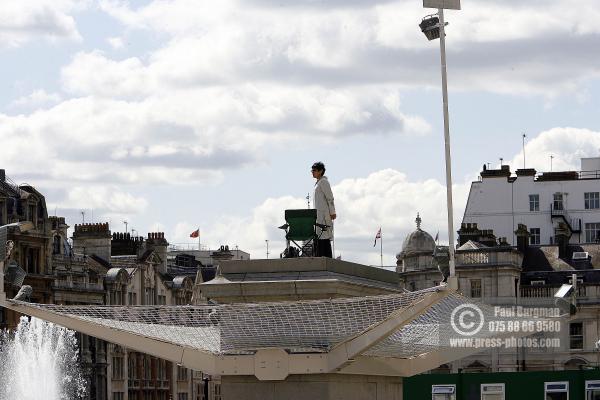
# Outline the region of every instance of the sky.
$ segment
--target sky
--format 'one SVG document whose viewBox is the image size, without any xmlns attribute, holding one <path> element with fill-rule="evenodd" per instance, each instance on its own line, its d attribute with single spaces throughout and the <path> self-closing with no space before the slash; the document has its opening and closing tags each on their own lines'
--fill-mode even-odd
<svg viewBox="0 0 600 400">
<path fill-rule="evenodd" d="M 266 258 L 266 239 L 273 258 L 285 247 L 282 230 L 285 209 L 305 207 L 315 184 L 309 170 L 314 161 L 324 161 L 336 201 L 335 254 L 346 260 L 375 265 L 380 263 L 379 245 L 373 247 L 376 231 L 382 228 L 384 265 L 394 265 L 405 236 L 415 229 L 415 215 L 420 212 L 423 229 L 447 242 L 446 200 L 439 41 L 428 42 L 417 27 L 422 18 L 436 10 L 424 9 L 420 0 L 277 0 L 214 1 L 33 0 L 0 2 L 0 166 L 14 182 L 32 184 L 45 195 L 49 213 L 67 217 L 67 223 L 110 222 L 112 231 L 135 230 L 139 235 L 162 230 L 172 244 L 198 244 L 188 234 L 200 227 L 202 245 L 239 247 L 255 258 Z M 459 228 L 471 181 L 476 180 L 484 163 L 497 168 L 501 159 L 513 169 L 523 167 L 522 134 L 526 134 L 526 166 L 542 171 L 555 170 L 580 170 L 580 157 L 600 156 L 600 11 L 595 0 L 462 0 L 462 11 L 446 10 L 449 99 L 455 226 Z"/>
</svg>

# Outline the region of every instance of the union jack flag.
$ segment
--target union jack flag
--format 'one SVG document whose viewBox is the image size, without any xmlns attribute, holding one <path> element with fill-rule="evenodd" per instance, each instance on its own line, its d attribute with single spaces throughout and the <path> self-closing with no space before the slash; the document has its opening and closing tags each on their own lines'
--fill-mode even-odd
<svg viewBox="0 0 600 400">
<path fill-rule="evenodd" d="M 375 247 L 377 242 L 377 239 L 381 239 L 381 227 L 380 227 L 375 237 L 374 246 L 372 247 Z"/>
</svg>

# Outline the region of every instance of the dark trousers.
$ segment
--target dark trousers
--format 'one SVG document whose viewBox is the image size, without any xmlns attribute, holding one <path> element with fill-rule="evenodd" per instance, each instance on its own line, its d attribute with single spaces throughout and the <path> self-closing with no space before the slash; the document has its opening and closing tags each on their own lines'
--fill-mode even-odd
<svg viewBox="0 0 600 400">
<path fill-rule="evenodd" d="M 332 254 L 331 241 L 328 239 L 318 239 L 316 245 L 316 256 L 319 257 L 325 257 L 332 258 Z"/>
</svg>

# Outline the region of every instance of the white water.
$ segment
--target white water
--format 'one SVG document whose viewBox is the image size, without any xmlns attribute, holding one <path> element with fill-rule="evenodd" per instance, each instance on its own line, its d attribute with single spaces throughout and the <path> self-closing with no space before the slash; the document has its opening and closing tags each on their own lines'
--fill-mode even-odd
<svg viewBox="0 0 600 400">
<path fill-rule="evenodd" d="M 35 318 L 22 317 L 15 332 L 2 332 L 0 339 L 0 400 L 74 400 L 82 398 L 85 394 L 85 382 L 78 360 L 77 342 L 74 332 Z"/>
</svg>

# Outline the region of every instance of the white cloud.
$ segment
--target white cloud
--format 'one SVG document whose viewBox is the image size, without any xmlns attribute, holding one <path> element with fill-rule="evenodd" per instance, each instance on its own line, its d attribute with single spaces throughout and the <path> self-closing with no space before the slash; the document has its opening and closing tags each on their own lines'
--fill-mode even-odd
<svg viewBox="0 0 600 400">
<path fill-rule="evenodd" d="M 106 1 L 102 3 L 102 9 L 131 29 L 142 29 L 168 34 L 172 40 L 153 53 L 147 66 L 151 75 L 165 77 L 159 81 L 177 85 L 199 85 L 230 84 L 253 80 L 285 81 L 287 85 L 312 83 L 332 87 L 352 83 L 372 84 L 378 82 L 406 86 L 423 86 L 438 87 L 438 55 L 437 42 L 427 42 L 416 25 L 427 11 L 407 1 L 362 3 L 360 7 L 336 2 L 304 3 L 300 5 L 285 5 L 261 1 L 252 3 L 227 0 L 208 6 L 188 0 L 170 2 L 156 1 L 135 9 L 122 2 Z M 600 76 L 600 71 L 596 66 L 600 61 L 595 55 L 595 37 L 600 31 L 596 22 L 600 16 L 594 0 L 578 0 L 574 3 L 549 0 L 542 4 L 493 1 L 477 2 L 464 6 L 460 12 L 449 12 L 448 43 L 449 61 L 452 77 L 450 83 L 454 88 L 482 90 L 510 94 L 556 96 L 567 93 L 576 94 L 584 81 Z"/>
<path fill-rule="evenodd" d="M 600 132 L 587 129 L 568 127 L 557 127 L 542 132 L 527 142 L 525 147 L 526 161 L 527 168 L 535 168 L 538 172 L 550 171 L 550 156 L 553 156 L 552 161 L 552 171 L 577 171 L 581 170 L 580 159 L 587 157 L 596 157 L 600 156 Z M 522 168 L 523 164 L 523 154 L 521 150 L 512 160 L 510 164 L 513 170 L 517 168 Z"/>
<path fill-rule="evenodd" d="M 445 211 L 446 197 L 445 186 L 434 180 L 410 181 L 404 173 L 390 169 L 375 172 L 364 178 L 346 179 L 333 185 L 333 189 L 338 217 L 335 227 L 335 252 L 347 260 L 379 265 L 379 246 L 373 249 L 373 242 L 375 234 L 381 225 L 384 239 L 384 261 L 386 265 L 395 265 L 395 254 L 399 252 L 405 236 L 415 229 L 415 219 L 418 211 L 423 219 L 423 228 L 433 236 L 439 231 L 441 240 L 447 240 L 446 215 Z M 239 245 L 242 250 L 249 251 L 254 258 L 264 258 L 266 251 L 265 239 L 268 239 L 271 257 L 278 257 L 285 247 L 284 232 L 276 227 L 284 223 L 284 210 L 306 207 L 306 199 L 285 196 L 277 198 L 269 198 L 253 209 L 249 216 L 222 216 L 219 223 L 206 227 L 201 227 L 203 243 L 210 244 L 214 247 L 222 244 Z M 458 223 L 462 217 L 461 211 L 464 207 L 468 191 L 468 183 L 454 186 L 455 216 Z M 197 228 L 188 223 L 179 223 L 175 228 L 174 241 L 192 243 L 188 234 Z"/>
<path fill-rule="evenodd" d="M 125 44 L 122 38 L 118 37 L 111 37 L 107 38 L 107 41 L 112 48 L 116 50 L 122 49 L 123 48 Z"/>
<path fill-rule="evenodd" d="M 17 108 L 26 107 L 37 108 L 57 103 L 61 101 L 62 97 L 57 93 L 48 93 L 42 89 L 38 89 L 29 94 L 30 95 L 23 96 L 15 100 L 11 103 L 11 107 L 19 107 Z"/>
<path fill-rule="evenodd" d="M 151 94 L 155 89 L 156 85 L 151 82 L 151 77 L 147 75 L 145 68 L 140 59 L 133 57 L 118 62 L 107 58 L 99 51 L 93 51 L 88 53 L 79 53 L 74 56 L 72 62 L 63 68 L 62 72 L 64 89 L 74 94 L 92 94 L 103 97 L 115 98 Z"/>
<path fill-rule="evenodd" d="M 82 39 L 77 29 L 75 21 L 71 13 L 86 6 L 89 1 L 57 0 L 29 0 L 27 1 L 3 1 L 0 6 L 0 47 L 18 47 L 27 42 L 40 38 L 52 41 L 62 39 L 78 41 Z"/>
<path fill-rule="evenodd" d="M 66 198 L 61 207 L 76 209 L 92 209 L 96 210 L 100 213 L 109 214 L 125 215 L 132 214 L 142 214 L 148 206 L 148 202 L 145 198 L 121 191 L 117 186 L 86 185 L 84 186 L 76 186 L 72 187 L 68 190 Z"/>
<path fill-rule="evenodd" d="M 171 90 L 137 99 L 120 100 L 110 97 L 110 91 L 132 94 L 137 90 L 138 77 L 124 73 L 131 80 L 109 79 L 106 83 L 85 80 L 88 86 L 81 91 L 103 91 L 92 96 L 66 100 L 52 107 L 26 115 L 10 116 L 0 114 L 0 138 L 12 143 L 3 156 L 5 167 L 21 171 L 25 175 L 34 175 L 46 180 L 64 184 L 68 182 L 165 183 L 203 183 L 220 181 L 224 170 L 262 163 L 264 151 L 290 143 L 306 146 L 307 139 L 318 137 L 329 142 L 349 135 L 366 134 L 421 135 L 429 133 L 432 127 L 420 117 L 403 113 L 397 93 L 381 88 L 366 88 L 331 90 L 315 87 L 302 89 L 265 85 L 246 85 L 234 88 L 210 87 L 191 90 Z M 22 165 L 22 154 L 29 154 L 32 161 Z M 99 63 L 89 70 L 111 68 Z M 95 52 L 90 58 L 105 59 Z"/>
<path fill-rule="evenodd" d="M 447 243 L 446 190 L 445 184 L 433 179 L 413 182 L 406 173 L 391 169 L 384 169 L 361 178 L 345 179 L 337 183 L 333 182 L 333 189 L 338 217 L 335 228 L 335 242 L 336 254 L 341 254 L 344 259 L 379 266 L 379 246 L 373 247 L 375 234 L 381 225 L 384 242 L 384 265 L 395 265 L 395 255 L 400 251 L 404 237 L 415 229 L 415 217 L 418 212 L 422 218 L 422 228 L 434 237 L 438 231 L 441 243 Z M 252 210 L 248 216 L 220 216 L 221 222 L 212 226 L 201 227 L 204 243 L 216 246 L 221 244 L 238 245 L 245 251 L 250 251 L 253 258 L 264 258 L 266 250 L 265 239 L 269 239 L 271 257 L 277 257 L 285 246 L 282 232 L 275 227 L 283 223 L 285 209 L 306 207 L 305 199 L 286 196 L 278 198 L 269 198 Z M 528 167 L 534 167 L 539 171 L 549 170 L 549 154 L 555 155 L 554 170 L 579 170 L 579 158 L 598 156 L 600 149 L 600 132 L 573 128 L 554 128 L 536 135 L 526 146 Z M 471 182 L 468 180 L 453 186 L 454 216 L 455 231 L 460 225 Z M 190 243 L 189 233 L 197 228 L 189 224 L 181 223 L 176 226 L 175 235 L 177 241 Z M 522 154 L 517 154 L 510 163 L 513 169 L 522 167 Z"/>
</svg>

